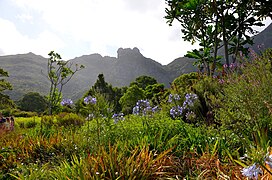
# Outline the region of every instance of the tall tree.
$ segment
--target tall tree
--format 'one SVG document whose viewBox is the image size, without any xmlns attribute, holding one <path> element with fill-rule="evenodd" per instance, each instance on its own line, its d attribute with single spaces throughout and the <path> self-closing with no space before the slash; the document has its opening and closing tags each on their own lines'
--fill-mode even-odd
<svg viewBox="0 0 272 180">
<path fill-rule="evenodd" d="M 214 73 L 216 64 L 220 57 L 217 56 L 219 48 L 224 48 L 224 56 L 225 62 L 229 67 L 230 63 L 229 56 L 232 55 L 233 62 L 235 62 L 240 51 L 246 52 L 246 49 L 242 47 L 248 43 L 252 43 L 249 34 L 256 34 L 252 26 L 263 26 L 261 20 L 272 14 L 267 12 L 272 5 L 271 3 L 266 2 L 267 7 L 260 7 L 261 1 L 243 0 L 166 0 L 167 5 L 165 18 L 170 26 L 175 19 L 179 21 L 182 27 L 183 36 L 184 40 L 189 41 L 193 43 L 198 42 L 201 47 L 199 50 L 195 50 L 188 52 L 187 56 L 189 57 L 198 59 L 198 65 L 201 65 L 207 73 L 211 75 Z"/>
<path fill-rule="evenodd" d="M 72 62 L 62 60 L 61 56 L 53 51 L 52 51 L 48 54 L 49 56 L 47 69 L 48 71 L 47 76 L 51 84 L 50 87 L 50 91 L 48 97 L 48 105 L 49 113 L 50 115 L 56 111 L 58 106 L 59 106 L 61 100 L 62 92 L 64 85 L 68 83 L 76 72 L 84 68 L 84 67 L 85 66 L 76 64 L 74 69 L 72 69 Z"/>
<path fill-rule="evenodd" d="M 3 94 L 3 91 L 8 90 L 12 90 L 12 85 L 5 79 L 4 78 L 8 77 L 8 72 L 4 70 L 1 67 L 0 70 L 0 109 L 1 109 L 14 106 L 14 104 L 12 100 L 10 99 L 8 95 Z"/>
<path fill-rule="evenodd" d="M 121 110 L 121 106 L 119 102 L 120 99 L 123 95 L 125 90 L 123 89 L 125 88 L 112 87 L 112 85 L 105 81 L 104 75 L 103 74 L 99 74 L 97 80 L 90 90 L 83 96 L 85 97 L 89 95 L 94 96 L 95 96 L 98 94 L 103 96 L 107 102 L 111 104 L 113 107 L 114 112 L 120 112 Z"/>
<path fill-rule="evenodd" d="M 19 103 L 20 107 L 20 109 L 26 111 L 30 111 L 34 112 L 41 113 L 45 111 L 47 107 L 47 102 L 45 97 L 41 95 L 37 92 L 30 92 L 26 94 L 22 98 Z"/>
</svg>

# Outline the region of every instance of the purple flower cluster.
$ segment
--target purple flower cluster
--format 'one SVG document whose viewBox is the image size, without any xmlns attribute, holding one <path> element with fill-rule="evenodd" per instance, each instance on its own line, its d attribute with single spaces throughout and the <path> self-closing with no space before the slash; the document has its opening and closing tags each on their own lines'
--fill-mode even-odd
<svg viewBox="0 0 272 180">
<path fill-rule="evenodd" d="M 64 99 L 61 101 L 61 105 L 64 106 L 69 106 L 73 104 L 73 101 L 70 99 Z"/>
<path fill-rule="evenodd" d="M 248 167 L 242 169 L 242 175 L 243 175 L 251 179 L 254 179 L 252 178 L 258 179 L 258 175 L 263 173 L 262 172 L 262 171 L 260 167 L 254 163 L 254 164 Z"/>
<path fill-rule="evenodd" d="M 96 104 L 97 101 L 96 98 L 91 96 L 88 96 L 84 98 L 84 103 L 87 104 Z"/>
<path fill-rule="evenodd" d="M 175 101 L 179 101 L 180 100 L 180 96 L 177 94 L 173 94 L 175 95 L 170 94 L 168 98 L 168 102 L 170 102 L 170 103 L 174 100 Z"/>
<path fill-rule="evenodd" d="M 191 93 L 187 93 L 185 96 L 185 102 L 184 100 L 183 105 L 182 107 L 178 105 L 179 106 L 175 106 L 170 109 L 170 114 L 172 118 L 176 118 L 177 117 L 182 116 L 182 115 L 184 111 L 184 110 L 189 109 L 191 108 L 189 107 L 193 107 L 195 102 L 198 98 L 199 97 L 195 94 Z M 169 95 L 169 98 L 172 97 L 170 98 L 174 97 Z M 177 97 L 178 97 L 180 96 L 175 96 Z"/>
<path fill-rule="evenodd" d="M 115 125 L 117 123 L 121 120 L 124 120 L 124 114 L 122 113 L 118 113 L 120 114 L 115 113 L 115 115 L 114 113 L 112 117 L 114 120 Z"/>
<path fill-rule="evenodd" d="M 188 94 L 188 92 L 185 96 L 185 100 L 183 104 L 183 107 L 188 108 L 186 107 L 191 107 L 195 104 L 194 103 L 198 98 L 199 97 L 195 94 L 191 93 Z"/>
<path fill-rule="evenodd" d="M 179 105 L 177 106 L 175 106 L 170 109 L 170 115 L 174 118 L 178 117 L 182 115 L 184 109 L 182 109 L 184 108 L 179 106 Z"/>
<path fill-rule="evenodd" d="M 150 113 L 154 113 L 158 111 L 159 111 L 159 110 L 158 106 L 156 106 L 152 108 L 148 100 L 138 100 L 138 102 L 137 102 L 135 107 L 133 109 L 133 114 L 138 115 L 144 115 L 144 116 Z"/>
</svg>

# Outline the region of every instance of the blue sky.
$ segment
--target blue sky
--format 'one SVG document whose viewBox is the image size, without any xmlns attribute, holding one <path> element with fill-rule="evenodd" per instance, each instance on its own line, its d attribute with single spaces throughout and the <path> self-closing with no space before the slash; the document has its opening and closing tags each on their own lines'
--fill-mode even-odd
<svg viewBox="0 0 272 180">
<path fill-rule="evenodd" d="M 188 42 L 184 42 L 181 37 L 180 27 L 176 22 L 171 27 L 167 25 L 165 18 L 165 0 L 66 0 L 0 0 L 0 25 L 1 29 L 0 38 L 0 55 L 18 54 L 31 52 L 46 57 L 51 50 L 55 50 L 65 59 L 71 59 L 82 55 L 86 55 L 94 53 L 99 53 L 103 56 L 111 56 L 116 57 L 118 48 L 129 48 L 138 47 L 144 56 L 155 60 L 163 64 L 167 64 L 177 58 L 185 55 L 187 51 L 195 47 Z"/>
</svg>

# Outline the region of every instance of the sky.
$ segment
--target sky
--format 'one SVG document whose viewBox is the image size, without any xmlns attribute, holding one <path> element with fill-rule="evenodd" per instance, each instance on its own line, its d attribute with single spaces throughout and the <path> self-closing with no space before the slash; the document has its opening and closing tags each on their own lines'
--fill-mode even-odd
<svg viewBox="0 0 272 180">
<path fill-rule="evenodd" d="M 197 48 L 197 44 L 193 45 L 189 42 L 184 41 L 180 30 L 181 26 L 176 22 L 170 27 L 164 18 L 166 5 L 164 0 L 0 0 L 0 55 L 20 54 L 25 53 L 32 52 L 47 58 L 49 52 L 53 50 L 60 54 L 62 58 L 67 60 L 84 55 L 98 53 L 104 56 L 109 56 L 116 57 L 118 48 L 132 48 L 137 47 L 143 55 L 165 65 L 177 58 L 185 55 L 187 51 Z"/>
</svg>

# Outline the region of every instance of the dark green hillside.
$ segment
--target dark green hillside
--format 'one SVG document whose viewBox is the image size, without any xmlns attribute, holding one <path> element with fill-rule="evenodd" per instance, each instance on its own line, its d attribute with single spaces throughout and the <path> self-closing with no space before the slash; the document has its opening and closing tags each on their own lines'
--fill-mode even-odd
<svg viewBox="0 0 272 180">
<path fill-rule="evenodd" d="M 170 71 L 170 76 L 173 80 L 174 79 L 182 74 L 193 72 L 197 71 L 197 68 L 192 64 L 196 61 L 193 59 L 192 59 L 185 57 L 181 57 L 176 59 L 164 67 L 169 73 Z"/>
<path fill-rule="evenodd" d="M 118 51 L 118 57 L 109 57 L 107 56 L 103 57 L 99 54 L 84 55 L 70 60 L 74 65 L 77 64 L 83 65 L 86 67 L 77 73 L 75 75 L 67 84 L 63 91 L 63 96 L 75 99 L 79 98 L 96 82 L 98 74 L 104 74 L 105 80 L 115 86 L 121 87 L 122 86 L 127 86 L 134 80 L 141 75 L 145 75 L 153 77 L 166 86 L 176 77 L 171 75 L 171 69 L 167 70 L 159 63 L 151 59 L 144 57 L 137 48 L 132 49 L 128 48 L 126 49 L 120 48 Z M 1 67 L 8 71 L 10 76 L 7 80 L 13 85 L 13 90 L 9 92 L 5 92 L 14 100 L 19 100 L 25 94 L 29 92 L 38 92 L 43 95 L 47 95 L 49 88 L 49 82 L 46 77 L 47 67 L 47 58 L 36 55 L 32 53 L 15 55 L 5 56 L 0 56 Z M 44 74 L 41 74 L 43 70 Z"/>
<path fill-rule="evenodd" d="M 13 87 L 12 91 L 7 92 L 11 97 L 12 99 L 17 100 L 21 98 L 26 93 L 31 91 L 35 91 L 39 92 L 44 95 L 48 92 L 49 84 L 49 83 L 45 75 L 43 75 L 41 71 L 46 72 L 47 63 L 47 59 L 42 57 L 43 56 L 38 56 L 32 53 L 27 53 L 29 54 L 12 55 L 8 56 L 2 56 L 0 57 L 1 67 L 5 69 L 9 74 L 9 78 L 6 79 L 11 83 Z"/>
</svg>

